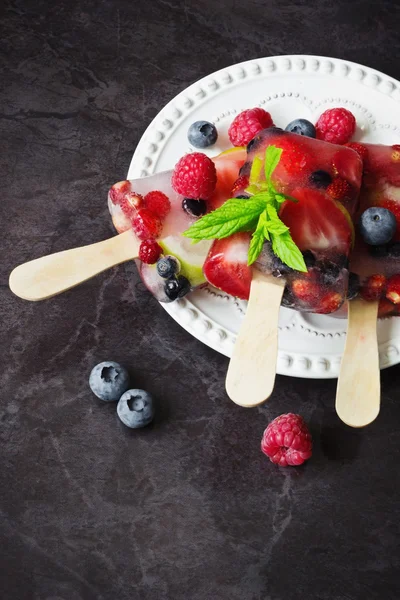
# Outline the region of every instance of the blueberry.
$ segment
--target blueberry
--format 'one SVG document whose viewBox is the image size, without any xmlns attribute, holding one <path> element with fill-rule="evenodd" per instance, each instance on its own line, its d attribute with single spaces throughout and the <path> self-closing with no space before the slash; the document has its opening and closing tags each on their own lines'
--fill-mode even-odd
<svg viewBox="0 0 400 600">
<path fill-rule="evenodd" d="M 153 420 L 155 411 L 153 398 L 149 393 L 144 390 L 138 389 L 130 389 L 121 396 L 117 406 L 117 413 L 120 419 L 127 427 L 134 428 L 141 428 L 146 426 Z"/>
<path fill-rule="evenodd" d="M 218 136 L 217 130 L 214 124 L 206 121 L 195 121 L 190 127 L 188 131 L 188 140 L 194 147 L 199 148 L 205 148 L 215 144 Z"/>
<path fill-rule="evenodd" d="M 314 125 L 309 121 L 305 119 L 297 119 L 290 122 L 285 129 L 286 131 L 297 134 L 313 138 L 317 137 L 316 136 L 316 130 Z"/>
<path fill-rule="evenodd" d="M 308 269 L 314 267 L 316 263 L 316 259 L 313 253 L 309 250 L 308 250 L 303 253 L 303 257 L 306 265 Z"/>
<path fill-rule="evenodd" d="M 356 273 L 350 272 L 348 281 L 347 300 L 351 300 L 356 297 L 359 291 L 360 287 L 360 279 L 358 275 Z"/>
<path fill-rule="evenodd" d="M 165 285 L 165 292 L 169 300 L 173 301 L 184 296 L 191 291 L 191 287 L 190 282 L 185 276 L 180 276 L 176 278 L 175 277 L 168 280 Z"/>
<path fill-rule="evenodd" d="M 204 215 L 207 210 L 207 206 L 205 201 L 201 199 L 197 199 L 199 200 L 188 198 L 184 198 L 182 202 L 182 207 L 185 212 L 191 216 L 195 217 L 199 217 Z"/>
<path fill-rule="evenodd" d="M 366 243 L 374 246 L 388 243 L 392 238 L 396 230 L 397 224 L 396 219 L 393 213 L 387 209 L 379 207 L 371 207 L 364 211 L 361 216 L 359 224 L 360 232 Z"/>
<path fill-rule="evenodd" d="M 331 176 L 327 171 L 321 170 L 317 170 L 312 173 L 310 177 L 310 180 L 312 184 L 319 188 L 327 188 L 332 181 L 332 177 Z"/>
<path fill-rule="evenodd" d="M 324 260 L 320 262 L 319 267 L 321 274 L 322 280 L 325 285 L 330 286 L 334 285 L 336 283 L 341 271 L 341 266 L 328 260 Z"/>
<path fill-rule="evenodd" d="M 272 275 L 276 277 L 280 277 L 288 274 L 294 271 L 293 270 L 293 269 L 286 264 L 282 262 L 282 261 L 279 257 L 274 254 L 272 254 Z"/>
<path fill-rule="evenodd" d="M 106 361 L 96 365 L 91 371 L 89 379 L 89 384 L 92 391 L 98 398 L 104 401 L 117 401 L 121 396 L 130 386 L 129 375 L 126 369 L 117 363 L 112 361 Z"/>
<path fill-rule="evenodd" d="M 237 199 L 247 199 L 245 200 L 249 199 L 249 195 L 239 195 L 234 197 Z"/>
<path fill-rule="evenodd" d="M 156 266 L 157 272 L 163 279 L 168 279 L 176 275 L 180 270 L 180 263 L 175 257 L 171 256 L 166 256 L 159 259 Z"/>
</svg>

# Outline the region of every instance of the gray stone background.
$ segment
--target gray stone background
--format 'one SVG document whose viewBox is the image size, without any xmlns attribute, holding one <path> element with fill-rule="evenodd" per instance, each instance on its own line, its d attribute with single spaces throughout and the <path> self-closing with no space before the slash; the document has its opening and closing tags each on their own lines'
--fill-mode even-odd
<svg viewBox="0 0 400 600">
<path fill-rule="evenodd" d="M 265 55 L 300 53 L 320 54 L 358 61 L 398 78 L 400 7 L 394 2 L 347 1 L 177 0 L 60 0 L 3 0 L 0 9 L 1 112 L 0 121 L 2 192 L 1 196 L 0 431 L 0 597 L 4 600 L 363 600 L 399 599 L 399 366 L 382 373 L 382 412 L 377 421 L 365 430 L 353 430 L 340 423 L 334 412 L 335 381 L 310 381 L 280 377 L 268 406 L 248 411 L 231 404 L 223 390 L 227 360 L 188 335 L 150 298 L 134 271 L 118 267 L 57 298 L 37 304 L 20 301 L 7 288 L 8 273 L 15 265 L 36 256 L 104 239 L 112 233 L 105 202 L 108 186 L 125 177 L 132 153 L 145 128 L 165 103 L 198 78 L 235 62 Z M 159 399 L 156 422 L 144 431 L 130 432 L 119 423 L 114 406 L 95 401 L 86 382 L 93 364 L 106 359 L 121 361 L 130 368 L 135 384 L 151 391 Z M 300 412 L 310 423 L 315 443 L 314 456 L 304 468 L 278 470 L 258 450 L 262 433 L 269 419 L 288 411 Z"/>
</svg>

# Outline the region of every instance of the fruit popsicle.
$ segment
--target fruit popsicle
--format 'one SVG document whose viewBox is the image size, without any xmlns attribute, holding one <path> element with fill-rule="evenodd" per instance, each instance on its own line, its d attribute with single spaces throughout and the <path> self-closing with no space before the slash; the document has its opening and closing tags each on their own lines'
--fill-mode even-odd
<svg viewBox="0 0 400 600">
<path fill-rule="evenodd" d="M 349 297 L 354 298 L 358 293 L 365 301 L 379 301 L 379 317 L 400 315 L 400 269 L 399 265 L 400 255 L 400 145 L 391 146 L 376 144 L 358 144 L 363 157 L 364 169 L 363 182 L 360 195 L 360 204 L 357 216 L 356 239 L 355 247 L 350 257 L 350 269 L 352 273 L 350 281 Z"/>
<path fill-rule="evenodd" d="M 353 149 L 290 133 L 274 127 L 262 131 L 247 145 L 247 160 L 241 171 L 241 176 L 234 188 L 236 197 L 247 196 L 248 178 L 255 158 L 264 158 L 266 149 L 270 146 L 283 149 L 281 158 L 272 175 L 273 184 L 278 191 L 298 201 L 287 200 L 280 206 L 279 217 L 289 229 L 293 240 L 302 253 L 308 271 L 304 273 L 289 268 L 272 251 L 270 242 L 266 242 L 254 266 L 264 273 L 286 278 L 286 286 L 282 304 L 296 310 L 326 314 L 336 311 L 346 299 L 348 280 L 348 259 L 354 239 L 353 219 L 357 208 L 362 172 L 362 162 L 360 157 Z M 253 269 L 248 266 L 247 255 L 251 233 L 239 232 L 228 238 L 214 241 L 204 266 L 204 273 L 209 283 L 220 289 L 243 299 L 248 299 Z M 265 171 L 261 169 L 260 179 Z"/>
<path fill-rule="evenodd" d="M 220 154 L 212 160 L 215 166 L 216 176 L 216 185 L 213 193 L 208 200 L 186 198 L 174 190 L 171 180 L 171 172 L 163 172 L 158 175 L 136 181 L 134 189 L 130 181 L 122 181 L 111 187 L 108 196 L 108 207 L 116 230 L 120 233 L 132 228 L 138 238 L 144 241 L 152 240 L 154 245 L 159 247 L 160 257 L 163 258 L 161 265 L 157 259 L 151 264 L 137 260 L 140 275 L 147 288 L 160 302 L 171 302 L 207 282 L 203 272 L 203 265 L 212 242 L 205 240 L 195 244 L 181 235 L 195 221 L 204 214 L 220 206 L 230 195 L 233 184 L 246 157 L 244 148 L 234 148 Z"/>
</svg>

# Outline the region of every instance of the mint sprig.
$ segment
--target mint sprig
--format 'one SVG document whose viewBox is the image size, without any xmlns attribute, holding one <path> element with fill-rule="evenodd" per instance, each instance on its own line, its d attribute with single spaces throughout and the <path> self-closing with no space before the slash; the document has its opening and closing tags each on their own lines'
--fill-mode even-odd
<svg viewBox="0 0 400 600">
<path fill-rule="evenodd" d="M 266 150 L 264 164 L 264 177 L 262 177 L 263 160 L 257 156 L 253 161 L 249 179 L 249 185 L 245 192 L 253 195 L 248 199 L 228 199 L 221 207 L 197 220 L 183 235 L 192 239 L 195 243 L 203 239 L 221 239 L 242 231 L 253 231 L 248 254 L 248 265 L 253 264 L 262 251 L 265 240 L 271 241 L 273 252 L 286 264 L 297 271 L 308 272 L 304 260 L 303 255 L 292 239 L 289 229 L 280 218 L 278 214 L 281 204 L 287 200 L 298 201 L 276 190 L 271 178 L 281 158 L 282 149 L 270 145 Z"/>
</svg>

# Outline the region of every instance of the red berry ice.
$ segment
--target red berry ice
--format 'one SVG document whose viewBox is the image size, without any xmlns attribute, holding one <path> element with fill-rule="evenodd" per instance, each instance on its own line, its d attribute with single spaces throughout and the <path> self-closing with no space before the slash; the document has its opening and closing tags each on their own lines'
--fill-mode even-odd
<svg viewBox="0 0 400 600">
<path fill-rule="evenodd" d="M 270 458 L 271 462 L 280 466 L 297 466 L 302 464 L 312 456 L 312 439 L 307 424 L 301 416 L 291 413 L 280 415 L 267 426 L 262 438 L 261 447 L 262 451 Z"/>
<path fill-rule="evenodd" d="M 362 160 L 366 159 L 368 155 L 368 150 L 366 145 L 361 143 L 355 142 L 350 142 L 345 144 L 345 146 L 350 148 L 356 151 L 359 155 Z"/>
<path fill-rule="evenodd" d="M 153 239 L 146 239 L 141 242 L 139 249 L 139 254 L 138 258 L 143 262 L 147 264 L 155 264 L 161 255 L 163 250 L 157 242 Z"/>
<path fill-rule="evenodd" d="M 212 160 L 202 153 L 196 152 L 184 156 L 179 160 L 174 169 L 172 177 L 172 186 L 177 193 L 189 198 L 206 200 L 211 197 L 216 187 L 217 179 L 216 168 Z"/>
<path fill-rule="evenodd" d="M 228 131 L 229 139 L 234 146 L 245 146 L 263 129 L 271 127 L 273 123 L 270 113 L 261 108 L 254 108 L 245 110 L 236 116 L 231 125 Z"/>
<path fill-rule="evenodd" d="M 162 222 L 151 212 L 147 208 L 142 208 L 136 212 L 136 216 L 133 218 L 132 223 L 133 228 L 138 238 L 142 240 L 156 238 L 160 235 L 162 228 Z"/>
<path fill-rule="evenodd" d="M 376 144 L 363 144 L 366 150 L 363 160 L 364 166 L 363 183 L 361 188 L 356 233 L 356 242 L 350 258 L 350 270 L 358 274 L 361 283 L 360 296 L 367 301 L 380 301 L 378 316 L 399 316 L 400 280 L 400 147 Z"/>
<path fill-rule="evenodd" d="M 351 137 L 354 135 L 356 127 L 356 120 L 353 114 L 348 110 L 344 108 L 333 108 L 325 111 L 319 118 L 316 124 L 317 138 L 335 144 L 344 144 L 350 141 Z"/>
<path fill-rule="evenodd" d="M 167 195 L 160 191 L 150 191 L 144 198 L 144 206 L 151 212 L 156 215 L 161 219 L 165 218 L 171 208 L 171 203 Z"/>
</svg>

